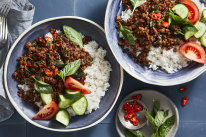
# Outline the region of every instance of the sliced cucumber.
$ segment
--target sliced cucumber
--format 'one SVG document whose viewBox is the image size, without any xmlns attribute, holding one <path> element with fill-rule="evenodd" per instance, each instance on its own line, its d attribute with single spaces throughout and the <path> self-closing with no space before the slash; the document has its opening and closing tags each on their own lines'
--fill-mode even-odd
<svg viewBox="0 0 206 137">
<path fill-rule="evenodd" d="M 64 96 L 67 98 L 75 101 L 80 99 L 82 96 L 81 91 L 74 91 L 66 89 L 65 92 Z"/>
<path fill-rule="evenodd" d="M 56 120 L 66 126 L 68 126 L 70 121 L 70 117 L 68 112 L 65 110 L 59 110 L 57 114 L 56 115 L 55 120 Z"/>
<path fill-rule="evenodd" d="M 201 21 L 206 22 L 206 10 L 205 8 L 202 12 L 202 14 Z"/>
<path fill-rule="evenodd" d="M 205 47 L 206 47 L 206 33 L 204 33 L 202 37 L 200 39 L 201 44 Z"/>
<path fill-rule="evenodd" d="M 59 105 L 58 103 L 59 108 L 64 109 L 65 109 L 71 106 L 74 101 L 67 98 L 62 95 L 59 95 Z"/>
<path fill-rule="evenodd" d="M 74 112 L 78 115 L 82 115 L 86 112 L 88 104 L 87 100 L 85 96 L 82 97 L 77 101 L 71 105 L 72 108 Z"/>
<path fill-rule="evenodd" d="M 41 93 L 40 94 L 41 98 L 44 104 L 49 104 L 52 100 L 52 95 L 51 94 Z"/>
<path fill-rule="evenodd" d="M 196 32 L 194 36 L 197 38 L 200 38 L 206 31 L 206 25 L 203 23 L 198 21 L 195 25 L 195 26 L 198 30 L 197 34 Z"/>
<path fill-rule="evenodd" d="M 182 28 L 184 29 L 183 30 L 184 36 L 186 40 L 193 36 L 197 31 L 198 33 L 198 31 L 195 27 L 191 26 L 186 26 Z"/>
<path fill-rule="evenodd" d="M 189 11 L 187 7 L 185 5 L 181 4 L 176 4 L 178 5 L 175 5 L 172 9 L 174 12 L 182 18 L 186 18 L 188 15 Z"/>
</svg>

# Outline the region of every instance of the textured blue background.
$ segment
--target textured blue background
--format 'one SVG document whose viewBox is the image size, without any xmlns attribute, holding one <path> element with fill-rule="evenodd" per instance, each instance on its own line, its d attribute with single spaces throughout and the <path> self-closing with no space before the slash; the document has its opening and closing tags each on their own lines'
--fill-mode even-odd
<svg viewBox="0 0 206 137">
<path fill-rule="evenodd" d="M 188 88 L 187 92 L 183 93 L 178 93 L 178 88 L 182 87 L 183 85 L 164 87 L 155 86 L 143 83 L 137 80 L 125 73 L 123 88 L 119 99 L 112 112 L 99 124 L 91 128 L 84 130 L 75 132 L 67 133 L 63 133 L 53 132 L 41 129 L 30 124 L 25 121 L 17 112 L 7 121 L 0 123 L 0 137 L 98 137 L 117 137 L 119 136 L 115 129 L 114 118 L 116 111 L 117 107 L 124 96 L 137 89 L 154 89 L 159 91 L 171 98 L 177 106 L 180 114 L 180 126 L 177 133 L 176 137 L 206 137 L 206 77 L 206 73 L 204 73 L 196 79 L 190 82 L 185 84 Z M 35 5 L 36 9 L 34 19 L 34 23 L 47 18 L 51 17 L 62 16 L 66 16 L 73 15 L 87 18 L 92 20 L 103 26 L 104 22 L 104 16 L 107 4 L 107 0 L 30 0 L 31 3 Z M 184 95 L 188 96 L 189 100 L 188 105 L 184 109 L 181 105 L 181 100 Z"/>
</svg>

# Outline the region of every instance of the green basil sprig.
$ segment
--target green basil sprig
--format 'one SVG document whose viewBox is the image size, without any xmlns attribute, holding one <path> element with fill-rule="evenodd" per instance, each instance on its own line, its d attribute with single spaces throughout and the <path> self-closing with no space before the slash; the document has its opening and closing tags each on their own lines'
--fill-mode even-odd
<svg viewBox="0 0 206 137">
<path fill-rule="evenodd" d="M 34 85 L 35 90 L 41 93 L 46 93 L 47 94 L 53 92 L 53 89 L 51 85 L 42 81 L 40 81 L 35 78 L 34 77 L 35 83 L 35 87 Z"/>
<path fill-rule="evenodd" d="M 125 129 L 125 136 L 128 137 L 144 137 L 143 133 L 141 131 L 137 130 L 133 130 Z"/>
<path fill-rule="evenodd" d="M 130 30 L 126 27 L 124 26 L 119 22 L 120 28 L 120 32 L 123 36 L 127 42 L 128 41 L 130 44 L 134 45 L 135 43 L 135 39 L 133 35 Z"/>
<path fill-rule="evenodd" d="M 143 110 L 146 117 L 148 121 L 152 124 L 155 129 L 155 133 L 152 134 L 152 137 L 165 137 L 168 133 L 174 124 L 175 122 L 175 115 L 172 116 L 168 118 L 168 116 L 169 110 L 163 111 L 164 110 L 160 110 L 160 103 L 161 102 L 157 101 L 154 103 L 153 110 L 152 114 L 151 114 L 145 110 Z"/>
<path fill-rule="evenodd" d="M 76 73 L 79 68 L 81 64 L 81 60 L 79 59 L 66 65 L 62 70 L 58 72 L 58 74 L 64 81 L 66 77 L 71 75 L 75 73 Z"/>
<path fill-rule="evenodd" d="M 146 0 L 130 0 L 130 1 L 133 6 L 133 13 L 135 9 L 140 6 L 146 2 Z"/>
<path fill-rule="evenodd" d="M 80 48 L 83 48 L 83 42 L 81 34 L 71 27 L 70 27 L 66 25 L 64 25 L 63 28 L 65 34 L 68 39 L 76 44 L 80 46 Z"/>
</svg>

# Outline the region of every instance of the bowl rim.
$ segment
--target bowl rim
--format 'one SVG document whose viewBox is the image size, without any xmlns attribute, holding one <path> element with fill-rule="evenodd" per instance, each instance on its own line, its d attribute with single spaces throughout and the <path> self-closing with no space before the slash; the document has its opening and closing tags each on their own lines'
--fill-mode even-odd
<svg viewBox="0 0 206 137">
<path fill-rule="evenodd" d="M 47 127 L 35 122 L 26 116 L 21 110 L 18 106 L 17 104 L 12 97 L 8 88 L 7 79 L 7 71 L 9 60 L 11 56 L 12 52 L 16 46 L 18 42 L 22 39 L 25 34 L 26 34 L 32 29 L 40 25 L 54 20 L 67 19 L 74 19 L 84 21 L 89 23 L 95 26 L 99 29 L 104 33 L 105 33 L 104 29 L 99 25 L 93 21 L 90 20 L 82 17 L 72 16 L 61 16 L 57 17 L 54 17 L 43 20 L 36 23 L 31 26 L 22 33 L 17 39 L 11 47 L 7 55 L 4 67 L 4 73 L 3 71 L 4 77 L 4 85 L 9 99 L 14 107 L 21 116 L 30 123 L 40 128 L 41 128 L 53 131 L 63 132 L 67 132 L 76 131 L 88 128 L 93 126 L 101 122 L 111 111 L 116 103 L 121 91 L 123 83 L 123 77 L 124 77 L 123 73 L 124 73 L 122 68 L 120 64 L 120 83 L 116 98 L 109 109 L 104 115 L 94 122 L 86 126 L 77 128 L 67 129 L 68 128 L 62 129 L 58 129 Z"/>
<path fill-rule="evenodd" d="M 206 71 L 206 67 L 200 71 L 199 71 L 197 75 L 192 75 L 192 77 L 190 77 L 187 79 L 182 79 L 180 82 L 178 79 L 176 83 L 172 82 L 162 83 L 157 83 L 151 82 L 147 80 L 144 79 L 128 70 L 126 67 L 122 66 L 122 64 L 120 60 L 119 60 L 117 56 L 114 52 L 114 50 L 113 50 L 111 45 L 108 39 L 109 37 L 107 31 L 108 33 L 108 28 L 109 24 L 106 22 L 110 22 L 108 21 L 109 15 L 109 10 L 111 7 L 111 5 L 112 1 L 115 1 L 113 0 L 108 0 L 108 1 L 105 14 L 104 23 L 105 33 L 107 41 L 108 44 L 113 54 L 117 61 L 124 70 L 130 75 L 138 80 L 142 81 L 142 82 L 154 85 L 163 86 L 171 86 L 178 85 L 189 82 L 193 80 L 199 76 Z"/>
</svg>

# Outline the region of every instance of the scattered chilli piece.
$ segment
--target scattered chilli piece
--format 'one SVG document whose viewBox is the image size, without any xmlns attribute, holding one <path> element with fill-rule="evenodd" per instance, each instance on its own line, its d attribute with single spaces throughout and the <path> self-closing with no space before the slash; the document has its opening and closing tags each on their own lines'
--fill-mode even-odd
<svg viewBox="0 0 206 137">
<path fill-rule="evenodd" d="M 165 27 L 169 27 L 171 25 L 167 22 L 162 22 L 162 26 Z"/>
<path fill-rule="evenodd" d="M 187 105 L 188 99 L 185 95 L 182 100 L 182 105 L 183 107 Z"/>
<path fill-rule="evenodd" d="M 47 76 L 52 77 L 53 74 L 49 69 L 45 68 L 44 71 Z"/>
<path fill-rule="evenodd" d="M 46 36 L 45 39 L 47 42 L 52 42 L 54 40 L 50 37 Z"/>
<path fill-rule="evenodd" d="M 54 76 L 56 76 L 58 72 L 58 67 L 55 67 L 54 72 Z"/>
<path fill-rule="evenodd" d="M 184 86 L 180 88 L 179 87 L 179 92 L 181 92 L 181 93 L 186 91 L 188 89 L 186 88 L 188 87 Z"/>
<path fill-rule="evenodd" d="M 152 15 L 152 19 L 158 20 L 156 19 L 161 19 L 161 15 L 159 14 L 157 14 L 153 13 Z"/>
<path fill-rule="evenodd" d="M 137 94 L 136 96 L 132 96 L 132 99 L 140 100 L 141 102 L 142 98 L 142 94 Z"/>
</svg>

